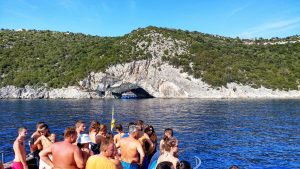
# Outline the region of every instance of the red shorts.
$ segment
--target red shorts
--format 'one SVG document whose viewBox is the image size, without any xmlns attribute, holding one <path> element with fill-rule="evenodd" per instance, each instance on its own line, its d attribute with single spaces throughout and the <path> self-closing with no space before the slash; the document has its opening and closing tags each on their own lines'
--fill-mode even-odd
<svg viewBox="0 0 300 169">
<path fill-rule="evenodd" d="M 11 166 L 12 169 L 23 169 L 23 164 L 20 162 L 13 162 Z"/>
</svg>

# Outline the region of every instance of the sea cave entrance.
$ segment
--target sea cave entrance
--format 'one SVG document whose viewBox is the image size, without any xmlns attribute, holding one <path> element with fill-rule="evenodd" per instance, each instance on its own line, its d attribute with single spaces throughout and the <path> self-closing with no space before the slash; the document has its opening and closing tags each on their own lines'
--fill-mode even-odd
<svg viewBox="0 0 300 169">
<path fill-rule="evenodd" d="M 139 99 L 150 98 L 154 98 L 153 96 L 149 94 L 146 90 L 139 86 L 135 84 L 129 83 L 122 83 L 122 84 L 117 86 L 111 85 L 113 86 L 107 86 L 105 91 L 102 91 L 102 94 L 105 94 L 105 92 L 110 92 L 115 98 L 122 99 Z"/>
</svg>

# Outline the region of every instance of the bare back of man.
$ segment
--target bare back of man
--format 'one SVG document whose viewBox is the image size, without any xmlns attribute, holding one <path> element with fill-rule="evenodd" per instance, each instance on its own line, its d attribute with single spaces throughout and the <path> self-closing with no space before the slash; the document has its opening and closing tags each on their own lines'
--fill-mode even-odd
<svg viewBox="0 0 300 169">
<path fill-rule="evenodd" d="M 84 168 L 84 162 L 82 156 L 81 150 L 75 145 L 71 144 L 76 141 L 77 137 L 77 132 L 76 134 L 75 128 L 68 128 L 65 130 L 64 137 L 64 141 L 60 142 L 57 142 L 53 144 L 49 147 L 40 152 L 40 156 L 43 161 L 47 163 L 50 167 L 60 169 L 71 169 Z M 49 157 L 50 153 L 52 156 L 52 161 Z"/>
<path fill-rule="evenodd" d="M 78 168 L 77 164 L 76 163 L 76 159 L 81 158 L 77 156 L 80 155 L 80 151 L 78 147 L 69 143 L 65 142 L 59 142 L 54 144 L 53 143 L 52 149 L 53 159 L 52 163 L 53 161 L 54 168 L 69 169 Z"/>
<path fill-rule="evenodd" d="M 133 138 L 129 137 L 128 138 L 124 138 L 120 140 L 121 156 L 122 161 L 129 163 L 139 163 L 139 153 L 138 149 L 141 149 L 140 152 L 142 149 L 142 147 L 139 141 Z"/>
<path fill-rule="evenodd" d="M 143 162 L 145 154 L 144 153 L 143 148 L 140 142 L 130 135 L 128 138 L 124 138 L 120 140 L 121 156 L 121 160 L 124 162 L 133 164 L 133 163 L 137 164 L 141 166 Z"/>
</svg>

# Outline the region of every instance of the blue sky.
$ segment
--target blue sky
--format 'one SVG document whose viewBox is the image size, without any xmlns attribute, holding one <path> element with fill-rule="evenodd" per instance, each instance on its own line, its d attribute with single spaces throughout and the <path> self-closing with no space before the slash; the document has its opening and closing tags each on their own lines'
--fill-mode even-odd
<svg viewBox="0 0 300 169">
<path fill-rule="evenodd" d="M 121 36 L 130 32 L 135 29 L 149 26 L 149 25 L 161 27 L 173 28 L 219 35 L 234 37 L 250 38 L 261 37 L 267 38 L 274 37 L 283 37 L 300 34 L 300 0 L 195 0 L 0 0 L 0 28 L 11 29 L 27 29 L 46 30 L 78 32 L 86 34 L 105 36 Z"/>
</svg>

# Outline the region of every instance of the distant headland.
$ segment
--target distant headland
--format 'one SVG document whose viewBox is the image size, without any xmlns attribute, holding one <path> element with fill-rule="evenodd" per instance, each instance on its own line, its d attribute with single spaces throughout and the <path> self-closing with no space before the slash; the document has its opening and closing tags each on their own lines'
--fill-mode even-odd
<svg viewBox="0 0 300 169">
<path fill-rule="evenodd" d="M 15 30 L 0 29 L 0 99 L 27 99 L 84 98 L 119 98 L 124 93 L 130 91 L 134 93 L 140 98 L 147 98 L 151 97 L 160 98 L 300 98 L 300 35 L 283 38 L 259 39 L 247 39 L 233 38 L 194 32 L 149 26 L 135 30 L 130 33 L 120 37 L 101 37 L 69 32 L 63 32 L 28 30 Z"/>
</svg>

